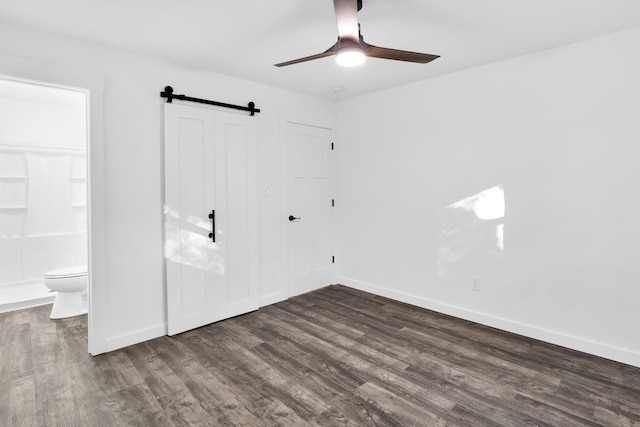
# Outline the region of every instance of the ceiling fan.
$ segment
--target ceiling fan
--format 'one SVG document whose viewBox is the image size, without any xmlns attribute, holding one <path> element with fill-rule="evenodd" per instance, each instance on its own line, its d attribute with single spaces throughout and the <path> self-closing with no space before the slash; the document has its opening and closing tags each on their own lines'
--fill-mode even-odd
<svg viewBox="0 0 640 427">
<path fill-rule="evenodd" d="M 335 55 L 337 62 L 341 65 L 350 66 L 361 65 L 366 57 L 370 57 L 418 63 L 427 63 L 440 57 L 438 55 L 434 55 L 373 46 L 365 42 L 361 34 L 357 14 L 362 6 L 362 0 L 333 0 L 338 27 L 338 41 L 328 49 L 321 53 L 276 64 L 274 66 L 281 67 Z"/>
</svg>

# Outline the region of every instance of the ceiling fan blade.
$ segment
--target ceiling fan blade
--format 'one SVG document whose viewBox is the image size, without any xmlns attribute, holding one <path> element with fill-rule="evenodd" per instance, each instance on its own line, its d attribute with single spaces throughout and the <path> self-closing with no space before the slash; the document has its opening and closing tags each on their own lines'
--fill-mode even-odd
<svg viewBox="0 0 640 427">
<path fill-rule="evenodd" d="M 359 29 L 357 11 L 358 13 L 358 0 L 334 0 L 334 6 L 338 27 L 339 38 L 343 39 L 347 38 L 357 42 L 359 38 Z"/>
<path fill-rule="evenodd" d="M 338 42 L 322 53 L 309 56 L 288 61 L 276 64 L 273 64 L 277 67 L 281 67 L 295 64 L 322 58 L 334 55 L 337 50 Z"/>
<path fill-rule="evenodd" d="M 369 57 L 410 62 L 417 63 L 427 63 L 440 57 L 439 55 L 435 55 L 415 52 L 393 49 L 385 48 L 369 45 L 365 43 L 365 55 Z"/>
<path fill-rule="evenodd" d="M 338 54 L 339 49 L 345 53 L 354 53 L 350 51 L 360 51 L 369 57 L 417 63 L 428 63 L 440 57 L 436 55 L 379 47 L 371 45 L 365 42 L 360 32 L 360 27 L 358 21 L 358 11 L 362 5 L 362 0 L 333 0 L 338 27 L 338 42 L 322 53 L 280 63 L 274 65 L 278 67 L 286 66 L 331 56 Z"/>
</svg>

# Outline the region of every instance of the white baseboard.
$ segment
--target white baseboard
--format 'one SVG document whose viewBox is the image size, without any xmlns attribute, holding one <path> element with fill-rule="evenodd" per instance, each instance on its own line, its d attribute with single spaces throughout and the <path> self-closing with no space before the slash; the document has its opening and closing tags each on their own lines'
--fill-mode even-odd
<svg viewBox="0 0 640 427">
<path fill-rule="evenodd" d="M 166 336 L 168 332 L 167 323 L 135 331 L 107 339 L 104 347 L 104 351 L 96 352 L 95 355 L 105 352 L 109 352 L 146 341 L 164 336 Z M 261 307 L 279 302 L 288 299 L 285 293 L 279 293 L 259 298 L 259 306 Z"/>
<path fill-rule="evenodd" d="M 19 301 L 4 303 L 0 303 L 0 313 L 3 313 L 23 309 L 42 305 L 51 304 L 55 301 L 55 295 L 45 297 L 32 299 L 24 301 Z"/>
<path fill-rule="evenodd" d="M 278 293 L 262 297 L 259 298 L 259 307 L 262 307 L 280 302 L 285 300 L 288 298 L 287 294 L 283 292 Z"/>
<path fill-rule="evenodd" d="M 391 299 L 459 318 L 520 335 L 561 346 L 637 367 L 640 367 L 640 353 L 626 349 L 612 346 L 598 342 L 585 339 L 546 329 L 483 313 L 473 311 L 463 308 L 438 302 L 433 300 L 397 291 L 373 284 L 360 281 L 340 275 L 338 283 L 353 288 Z"/>
<path fill-rule="evenodd" d="M 167 335 L 167 325 L 163 323 L 159 325 L 154 326 L 118 336 L 106 339 L 106 348 L 105 352 L 109 352 L 115 350 Z"/>
</svg>

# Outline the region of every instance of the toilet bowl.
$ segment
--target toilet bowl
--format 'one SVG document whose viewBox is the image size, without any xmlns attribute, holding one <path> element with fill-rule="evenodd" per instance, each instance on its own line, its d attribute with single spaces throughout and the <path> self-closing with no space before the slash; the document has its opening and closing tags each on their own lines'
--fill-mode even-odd
<svg viewBox="0 0 640 427">
<path fill-rule="evenodd" d="M 52 319 L 59 319 L 81 315 L 87 313 L 87 307 L 85 298 L 87 287 L 87 266 L 75 266 L 49 271 L 44 274 L 44 283 L 51 291 L 57 291 L 50 317 Z"/>
</svg>

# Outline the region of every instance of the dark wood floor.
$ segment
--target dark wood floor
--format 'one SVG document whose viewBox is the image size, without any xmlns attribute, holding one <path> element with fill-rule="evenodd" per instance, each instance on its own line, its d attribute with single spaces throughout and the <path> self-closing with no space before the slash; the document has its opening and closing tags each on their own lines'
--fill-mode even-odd
<svg viewBox="0 0 640 427">
<path fill-rule="evenodd" d="M 340 286 L 331 286 L 248 314 L 172 337 L 164 337 L 92 358 L 86 351 L 87 333 L 86 316 L 53 321 L 48 318 L 50 305 L 0 315 L 0 426 L 145 426 L 218 425 L 224 426 L 383 425 L 429 426 L 443 425 L 566 426 L 640 426 L 640 369 L 488 328 Z"/>
</svg>

